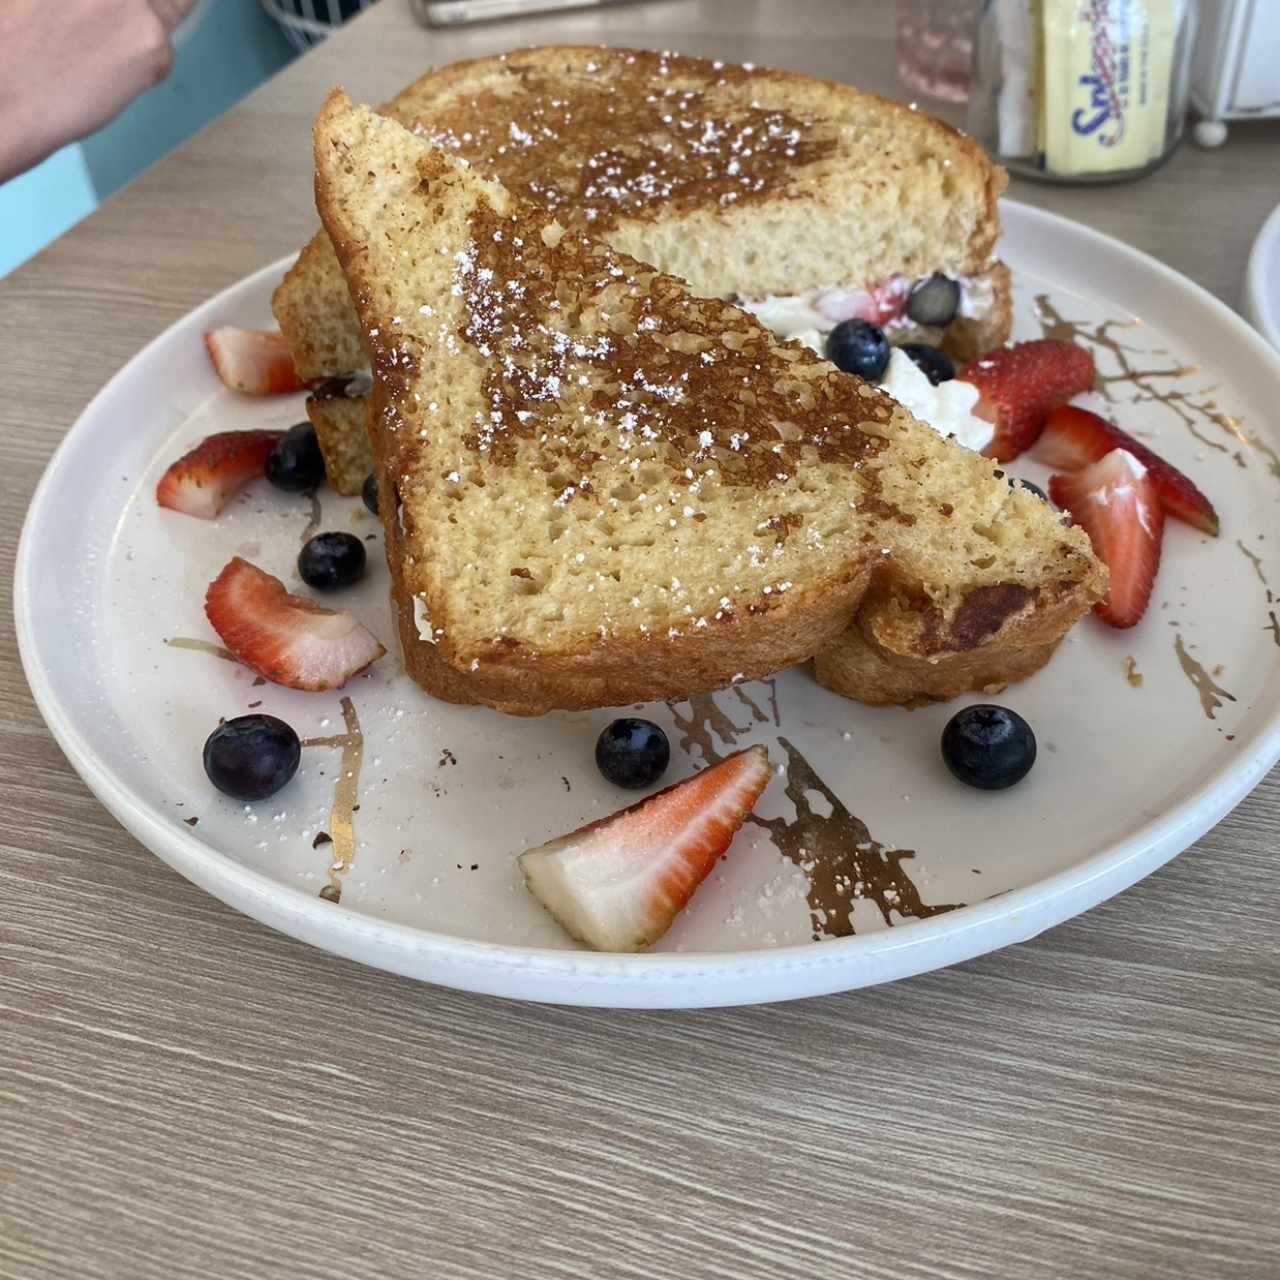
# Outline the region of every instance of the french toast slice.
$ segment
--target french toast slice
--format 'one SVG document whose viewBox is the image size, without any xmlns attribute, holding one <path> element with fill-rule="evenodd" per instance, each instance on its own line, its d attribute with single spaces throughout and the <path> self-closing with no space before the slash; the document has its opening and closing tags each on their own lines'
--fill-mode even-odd
<svg viewBox="0 0 1280 1280">
<path fill-rule="evenodd" d="M 687 696 L 800 663 L 836 644 L 867 602 L 864 629 L 888 645 L 903 641 L 928 660 L 979 647 L 992 633 L 1016 624 L 1029 636 L 1048 618 L 1063 630 L 1100 595 L 1105 578 L 1081 531 L 1064 528 L 1050 508 L 1022 489 L 1012 490 L 993 463 L 942 438 L 882 392 L 771 333 L 739 308 L 692 294 L 681 282 L 573 230 L 416 136 L 334 91 L 315 125 L 317 207 L 348 279 L 373 360 L 373 433 L 389 565 L 407 670 L 432 693 L 524 714 Z"/>
<path fill-rule="evenodd" d="M 850 292 L 892 281 L 903 289 L 939 271 L 965 283 L 960 312 L 946 327 L 921 327 L 901 318 L 887 326 L 892 340 L 939 343 L 958 360 L 968 360 L 1008 339 L 1011 313 L 1008 271 L 992 257 L 999 230 L 996 202 L 1006 177 L 971 140 L 924 114 L 849 87 L 796 74 L 627 49 L 552 47 L 463 62 L 427 74 L 380 110 L 501 182 L 515 194 L 554 211 L 563 225 L 600 236 L 612 247 L 683 278 L 695 293 L 777 308 L 778 297 L 814 304 L 784 309 L 830 329 Z M 334 250 L 322 232 L 308 244 L 274 296 L 273 309 L 305 382 L 368 366 L 363 341 Z M 370 445 L 339 416 L 316 422 L 331 482 L 341 493 L 357 492 L 371 464 Z"/>
<path fill-rule="evenodd" d="M 315 429 L 325 462 L 326 476 L 338 491 L 349 496 L 359 492 L 372 470 L 372 446 L 367 427 L 367 418 L 372 379 L 364 371 L 326 378 L 312 386 L 305 403 L 307 415 Z"/>
</svg>

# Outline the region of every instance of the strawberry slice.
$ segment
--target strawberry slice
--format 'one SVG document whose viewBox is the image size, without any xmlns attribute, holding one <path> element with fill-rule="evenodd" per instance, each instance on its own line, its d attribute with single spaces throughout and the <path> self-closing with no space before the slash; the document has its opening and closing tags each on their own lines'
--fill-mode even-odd
<svg viewBox="0 0 1280 1280">
<path fill-rule="evenodd" d="M 206 438 L 170 466 L 157 484 L 156 499 L 160 506 L 203 519 L 212 519 L 220 513 L 235 494 L 252 480 L 263 475 L 266 459 L 284 432 L 262 430 L 246 430 L 218 433 Z"/>
<path fill-rule="evenodd" d="M 282 334 L 276 331 L 259 331 L 222 327 L 206 333 L 204 342 L 214 368 L 225 385 L 234 390 L 255 395 L 270 395 L 295 392 L 305 388 L 296 371 L 288 344 Z"/>
<path fill-rule="evenodd" d="M 638 951 L 662 937 L 728 846 L 769 781 L 770 767 L 765 749 L 757 745 L 616 813 L 521 854 L 519 861 L 528 889 L 568 933 L 599 951 Z"/>
<path fill-rule="evenodd" d="M 1139 459 L 1125 449 L 1114 449 L 1082 471 L 1051 476 L 1048 489 L 1054 502 L 1069 511 L 1077 524 L 1087 531 L 1095 552 L 1111 571 L 1108 595 L 1094 608 L 1103 621 L 1117 628 L 1131 627 L 1139 621 L 1148 605 L 1159 564 L 1165 515 L 1154 476 Z"/>
<path fill-rule="evenodd" d="M 328 610 L 305 598 L 289 594 L 281 581 L 241 558 L 234 557 L 210 585 L 205 600 L 205 614 L 223 642 L 238 660 L 268 680 L 296 689 L 314 691 L 340 687 L 352 676 L 386 653 L 382 644 L 348 612 Z"/>
<path fill-rule="evenodd" d="M 996 431 L 991 443 L 983 450 L 984 455 L 1001 462 L 1011 461 L 1037 440 L 1048 412 L 1074 396 L 1092 388 L 1096 379 L 1093 358 L 1087 350 L 1071 343 L 1052 339 L 1039 339 L 997 349 L 968 364 L 958 376 L 979 388 L 980 397 L 972 412 L 995 425 Z"/>
<path fill-rule="evenodd" d="M 1037 459 L 1052 467 L 1072 470 L 1087 466 L 1114 448 L 1125 449 L 1143 463 L 1151 474 L 1166 514 L 1182 520 L 1211 536 L 1219 536 L 1220 521 L 1210 501 L 1187 476 L 1139 441 L 1097 414 L 1075 406 L 1065 405 L 1051 411 L 1036 449 Z"/>
</svg>

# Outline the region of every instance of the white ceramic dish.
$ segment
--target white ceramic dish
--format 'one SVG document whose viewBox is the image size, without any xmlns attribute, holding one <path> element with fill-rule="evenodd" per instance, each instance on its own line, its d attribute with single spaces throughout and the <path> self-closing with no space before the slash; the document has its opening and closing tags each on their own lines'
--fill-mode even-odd
<svg viewBox="0 0 1280 1280">
<path fill-rule="evenodd" d="M 1276 349 L 1280 351 L 1280 206 L 1277 206 L 1265 221 L 1254 242 L 1248 261 L 1245 294 L 1245 305 L 1248 316 L 1263 335 Z"/>
<path fill-rule="evenodd" d="M 1042 758 L 1026 782 L 1001 795 L 969 791 L 946 774 L 936 744 L 954 707 L 868 709 L 825 692 L 802 670 L 690 704 L 649 709 L 673 734 L 672 780 L 701 765 L 703 754 L 761 740 L 782 770 L 728 857 L 657 949 L 639 957 L 576 950 L 522 888 L 512 855 L 629 801 L 597 776 L 591 748 L 610 712 L 519 720 L 433 702 L 406 680 L 390 656 L 346 688 L 364 742 L 351 868 L 334 872 L 334 833 L 335 780 L 356 765 L 339 698 L 255 685 L 246 669 L 165 639 L 215 640 L 201 613 L 205 585 L 236 551 L 289 580 L 310 506 L 255 484 L 214 524 L 158 510 L 151 495 L 163 466 L 212 429 L 288 424 L 302 417 L 300 398 L 258 402 L 223 391 L 208 366 L 199 335 L 216 324 L 269 325 L 268 296 L 286 264 L 278 262 L 197 309 L 139 354 L 94 399 L 52 460 L 31 506 L 16 566 L 16 614 L 23 661 L 44 717 L 74 766 L 123 826 L 184 876 L 257 919 L 328 950 L 407 975 L 472 990 L 537 1000 L 619 1006 L 705 1006 L 806 996 L 891 980 L 1022 941 L 1132 884 L 1191 843 L 1242 798 L 1280 756 L 1280 635 L 1266 578 L 1280 585 L 1278 529 L 1280 358 L 1222 304 L 1157 262 L 1079 225 L 1009 202 L 1003 251 L 1018 280 L 1016 336 L 1077 335 L 1096 351 L 1109 411 L 1194 476 L 1220 507 L 1224 533 L 1215 542 L 1171 521 L 1152 610 L 1137 629 L 1120 634 L 1086 618 L 1045 671 L 1001 696 L 1037 728 Z M 218 719 L 260 704 L 311 738 L 299 777 L 275 799 L 247 808 L 215 794 L 201 771 L 200 745 Z M 911 849 L 896 906 L 969 904 L 917 920 L 863 898 L 850 907 L 822 894 L 823 871 L 870 833 L 886 847 Z M 387 640 L 386 572 L 374 545 L 366 578 L 351 606 Z M 377 536 L 358 500 L 324 494 L 322 524 Z M 885 888 L 895 861 L 865 848 L 861 876 Z M 1043 470 L 1021 462 L 1013 469 L 1043 482 Z M 1129 657 L 1144 679 L 1138 688 L 1125 677 Z"/>
</svg>

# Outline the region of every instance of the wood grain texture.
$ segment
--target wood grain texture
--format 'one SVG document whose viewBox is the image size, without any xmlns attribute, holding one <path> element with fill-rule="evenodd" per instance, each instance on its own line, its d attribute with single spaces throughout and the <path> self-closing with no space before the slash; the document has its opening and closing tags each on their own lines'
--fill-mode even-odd
<svg viewBox="0 0 1280 1280">
<path fill-rule="evenodd" d="M 237 915 L 178 878 L 109 820 L 68 767 L 30 702 L 7 612 L 0 631 L 0 751 L 9 765 L 12 814 L 0 847 L 0 1276 L 14 1280 L 116 1277 L 552 1277 L 794 1278 L 830 1275 L 896 1280 L 1005 1277 L 1273 1277 L 1280 1274 L 1280 874 L 1280 785 L 1275 774 L 1189 853 L 1123 896 L 1023 946 L 891 987 L 783 1006 L 673 1015 L 527 1007 L 420 986 L 315 952 Z M 44 462 L 91 395 L 139 347 L 203 298 L 298 245 L 312 229 L 307 131 L 326 90 L 341 81 L 356 98 L 382 99 L 428 65 L 523 43 L 606 40 L 774 63 L 894 93 L 888 5 L 834 1 L 668 3 L 479 28 L 446 36 L 413 27 L 403 0 L 389 0 L 280 76 L 0 286 L 0 330 L 10 394 L 0 401 L 0 540 L 7 593 L 22 515 Z M 1187 149 L 1139 185 L 1093 190 L 1016 185 L 1014 192 L 1146 248 L 1236 306 L 1250 238 L 1276 197 L 1276 125 L 1237 126 L 1221 152 Z"/>
</svg>

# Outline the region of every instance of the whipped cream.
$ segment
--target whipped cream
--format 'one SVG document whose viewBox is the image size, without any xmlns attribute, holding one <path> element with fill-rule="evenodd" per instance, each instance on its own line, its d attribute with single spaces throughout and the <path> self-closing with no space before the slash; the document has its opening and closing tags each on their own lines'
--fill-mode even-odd
<svg viewBox="0 0 1280 1280">
<path fill-rule="evenodd" d="M 934 428 L 940 435 L 953 437 L 960 444 L 978 453 L 989 444 L 994 434 L 994 425 L 972 413 L 980 394 L 977 387 L 958 378 L 934 385 L 909 356 L 896 348 L 892 351 L 889 365 L 879 385 L 889 395 L 909 410 L 916 418 Z"/>
<path fill-rule="evenodd" d="M 829 331 L 838 322 L 826 316 L 818 307 L 818 301 L 828 291 L 814 291 L 800 295 L 768 296 L 760 299 L 739 301 L 736 305 L 752 314 L 767 328 L 783 339 L 797 339 L 812 347 L 811 335 L 819 335 L 825 330 Z"/>
<path fill-rule="evenodd" d="M 968 448 L 980 452 L 993 438 L 995 426 L 972 413 L 980 393 L 973 384 L 954 379 L 935 386 L 911 359 L 895 348 L 879 386 L 921 421 Z M 798 341 L 826 359 L 825 337 L 835 323 L 827 314 L 836 308 L 832 297 L 849 297 L 847 291 L 822 290 L 803 295 L 773 297 L 737 304 L 749 311 L 780 338 Z M 985 294 L 985 305 L 990 306 L 993 295 L 991 283 L 985 280 L 961 281 L 961 313 L 965 315 L 966 283 L 970 295 Z"/>
<path fill-rule="evenodd" d="M 895 302 L 902 307 L 914 283 L 904 277 L 895 277 L 871 291 L 832 286 L 819 288 L 795 295 L 771 295 L 755 299 L 740 299 L 734 304 L 754 315 L 768 328 L 783 339 L 796 339 L 812 347 L 812 334 L 824 335 L 843 320 L 876 313 L 868 308 Z M 988 273 L 980 275 L 955 277 L 960 288 L 958 315 L 964 318 L 979 318 L 989 310 L 994 300 L 994 285 Z M 904 313 L 882 324 L 887 331 L 914 326 Z"/>
<path fill-rule="evenodd" d="M 436 644 L 436 637 L 432 625 L 425 599 L 419 595 L 415 595 L 412 599 L 415 625 L 420 639 L 428 643 Z"/>
<path fill-rule="evenodd" d="M 957 314 L 963 319 L 982 319 L 990 310 L 995 300 L 995 288 L 991 275 L 960 278 L 960 294 Z"/>
</svg>

